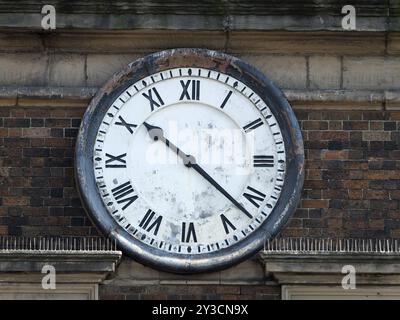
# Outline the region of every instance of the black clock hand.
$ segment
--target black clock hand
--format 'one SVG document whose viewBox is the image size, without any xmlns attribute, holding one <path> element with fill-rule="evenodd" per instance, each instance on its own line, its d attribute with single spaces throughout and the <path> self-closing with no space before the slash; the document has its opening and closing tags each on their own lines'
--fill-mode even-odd
<svg viewBox="0 0 400 320">
<path fill-rule="evenodd" d="M 148 124 L 148 123 L 144 122 L 144 124 L 150 136 L 154 141 L 158 141 L 159 140 L 163 142 L 179 156 L 183 161 L 185 166 L 190 167 L 189 163 L 194 163 L 196 162 L 194 157 L 190 155 L 188 155 L 183 152 L 176 146 L 166 138 L 165 137 L 162 128 Z"/>
<path fill-rule="evenodd" d="M 195 170 L 202 176 L 219 191 L 228 199 L 240 210 L 247 216 L 250 218 L 253 218 L 253 216 L 237 201 L 224 189 L 209 175 L 208 175 L 206 171 L 200 167 L 197 163 L 193 163 L 189 162 L 189 166 L 191 167 Z"/>
<path fill-rule="evenodd" d="M 253 218 L 253 216 L 237 201 L 223 188 L 200 166 L 196 163 L 196 159 L 192 156 L 188 155 L 183 152 L 176 146 L 167 139 L 165 137 L 163 131 L 160 127 L 153 126 L 148 124 L 149 123 L 143 122 L 150 136 L 154 141 L 158 141 L 158 140 L 162 141 L 170 148 L 180 157 L 183 159 L 185 166 L 192 168 L 196 171 L 211 184 L 219 191 L 249 218 Z"/>
</svg>

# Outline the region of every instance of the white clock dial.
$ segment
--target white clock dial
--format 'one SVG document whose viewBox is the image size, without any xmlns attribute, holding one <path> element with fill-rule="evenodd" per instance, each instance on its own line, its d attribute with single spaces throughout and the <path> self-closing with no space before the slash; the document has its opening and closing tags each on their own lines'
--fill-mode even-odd
<svg viewBox="0 0 400 320">
<path fill-rule="evenodd" d="M 285 146 L 281 130 L 277 121 L 266 103 L 246 85 L 229 75 L 203 68 L 175 68 L 153 74 L 133 84 L 110 105 L 97 132 L 93 153 L 93 167 L 98 190 L 109 213 L 130 235 L 149 246 L 175 254 L 200 254 L 218 251 L 231 246 L 247 237 L 268 219 L 279 198 L 284 184 L 286 164 Z"/>
</svg>

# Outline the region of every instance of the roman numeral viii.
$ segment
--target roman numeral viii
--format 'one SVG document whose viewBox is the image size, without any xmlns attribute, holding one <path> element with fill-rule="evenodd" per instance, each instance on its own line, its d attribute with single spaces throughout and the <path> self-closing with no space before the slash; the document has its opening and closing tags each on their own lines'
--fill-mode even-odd
<svg viewBox="0 0 400 320">
<path fill-rule="evenodd" d="M 253 161 L 254 167 L 273 167 L 274 165 L 274 156 L 270 155 L 254 155 Z"/>
<path fill-rule="evenodd" d="M 183 90 L 179 100 L 187 99 L 190 100 L 199 100 L 200 98 L 200 80 L 188 80 L 185 82 L 182 80 L 180 80 L 181 85 Z"/>
<path fill-rule="evenodd" d="M 124 210 L 132 204 L 138 197 L 135 192 L 129 181 L 127 182 L 122 184 L 112 189 L 111 191 L 115 200 L 116 200 L 118 204 L 124 203 L 124 205 L 121 210 Z"/>
<path fill-rule="evenodd" d="M 183 243 L 186 242 L 190 242 L 192 238 L 193 243 L 194 242 L 197 242 L 197 238 L 193 222 L 190 222 L 187 227 L 187 225 L 186 222 L 182 222 L 182 231 L 181 240 Z"/>
<path fill-rule="evenodd" d="M 141 221 L 139 225 L 139 226 L 148 232 L 149 232 L 153 229 L 154 229 L 153 234 L 156 236 L 159 230 L 162 220 L 162 216 L 158 216 L 153 222 L 154 215 L 155 217 L 155 212 L 150 209 L 149 209 Z"/>
<path fill-rule="evenodd" d="M 154 111 L 154 108 L 157 107 L 157 108 L 164 104 L 164 102 L 161 97 L 156 88 L 151 88 L 153 89 L 148 90 L 147 95 L 146 93 L 142 93 L 143 96 L 149 101 L 150 105 L 151 111 Z M 154 97 L 153 95 L 154 92 Z"/>
<path fill-rule="evenodd" d="M 126 160 L 123 158 L 125 158 L 127 154 L 126 153 L 116 156 L 106 153 L 106 157 L 108 158 L 105 163 L 106 163 L 106 168 L 126 168 Z"/>
<path fill-rule="evenodd" d="M 266 195 L 259 191 L 249 186 L 247 188 L 248 192 L 244 192 L 243 196 L 256 207 L 259 208 L 261 203 L 262 203 L 266 196 Z"/>
</svg>

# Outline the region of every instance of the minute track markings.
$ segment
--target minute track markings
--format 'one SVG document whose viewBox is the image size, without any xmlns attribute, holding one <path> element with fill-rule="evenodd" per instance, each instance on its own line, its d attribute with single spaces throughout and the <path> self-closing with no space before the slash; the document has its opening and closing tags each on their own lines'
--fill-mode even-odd
<svg viewBox="0 0 400 320">
<path fill-rule="evenodd" d="M 131 94 L 125 93 L 121 98 L 127 102 L 128 96 L 132 99 L 132 108 L 141 107 L 140 103 L 135 102 L 138 96 L 144 96 L 146 99 L 145 105 L 150 104 L 151 111 L 155 111 L 162 106 L 169 106 L 171 97 L 174 104 L 176 102 L 176 98 L 182 97 L 182 100 L 196 100 L 196 94 L 200 99 L 200 92 L 197 93 L 196 86 L 197 81 L 201 81 L 196 79 L 197 76 L 201 77 L 207 81 L 217 80 L 221 83 L 226 83 L 225 90 L 218 94 L 219 97 L 212 103 L 205 101 L 206 104 L 211 104 L 213 107 L 221 109 L 227 109 L 229 113 L 233 110 L 238 107 L 237 102 L 238 97 L 244 96 L 246 98 L 251 98 L 251 103 L 256 112 L 262 111 L 259 116 L 254 116 L 252 121 L 242 123 L 242 128 L 247 134 L 265 124 L 268 129 L 271 123 L 274 128 L 270 135 L 275 137 L 270 143 L 276 144 L 280 144 L 278 150 L 284 150 L 286 149 L 282 148 L 283 141 L 276 141 L 278 140 L 282 140 L 280 129 L 276 122 L 275 118 L 267 121 L 266 119 L 270 109 L 259 98 L 257 93 L 254 93 L 250 87 L 246 87 L 241 83 L 236 82 L 235 83 L 235 78 L 230 78 L 223 73 L 219 73 L 214 71 L 192 68 L 192 73 L 190 73 L 189 68 L 182 68 L 181 70 L 177 69 L 166 70 L 161 73 L 155 74 L 144 79 L 146 83 L 144 88 L 139 83 L 137 92 L 135 92 L 132 85 Z M 230 235 L 226 240 L 222 238 L 218 240 L 202 242 L 201 237 L 204 231 L 197 226 L 197 220 L 186 222 L 185 239 L 189 236 L 189 242 L 194 242 L 193 231 L 188 229 L 196 228 L 194 230 L 196 241 L 201 241 L 199 245 L 195 245 L 191 246 L 191 254 L 196 254 L 198 250 L 202 254 L 209 252 L 216 251 L 225 248 L 224 241 L 227 246 L 235 245 L 235 241 L 239 241 L 243 239 L 243 235 L 247 235 L 257 228 L 265 221 L 265 217 L 272 212 L 265 207 L 265 212 L 258 211 L 258 214 L 254 216 L 254 222 L 247 222 L 245 225 L 242 217 L 240 221 L 232 218 L 227 212 L 223 215 L 216 215 L 216 219 L 220 220 L 219 224 L 220 232 L 223 234 Z M 136 132 L 141 135 L 140 130 L 136 130 L 143 122 L 139 120 L 141 122 L 132 121 L 131 115 L 134 115 L 135 109 L 132 109 L 132 113 L 127 114 L 125 111 L 128 106 L 125 102 L 125 105 L 119 107 L 125 112 L 120 116 L 117 114 L 121 111 L 115 106 L 111 106 L 113 113 L 114 119 L 112 119 L 105 117 L 110 123 L 109 129 L 104 126 L 104 135 L 98 135 L 98 136 L 103 144 L 95 145 L 101 147 L 104 153 L 97 154 L 102 155 L 104 166 L 103 168 L 112 168 L 127 167 L 127 155 L 123 153 L 121 155 L 117 152 L 105 153 L 108 147 L 109 139 L 105 137 L 111 132 L 112 136 L 116 132 L 122 135 L 125 130 L 125 133 L 136 136 Z M 284 172 L 286 171 L 279 168 L 285 168 L 277 162 L 282 156 L 279 155 L 275 160 L 273 156 L 268 156 L 268 152 L 272 149 L 268 149 L 256 148 L 258 154 L 253 156 L 253 163 L 254 167 L 273 167 L 276 161 L 277 170 Z M 146 219 L 147 212 L 143 211 L 142 216 L 137 219 L 137 222 L 127 225 L 129 218 L 124 223 L 128 232 L 132 234 L 134 229 L 129 230 L 131 225 L 134 228 L 138 228 L 140 223 L 142 228 L 139 228 L 139 238 L 143 232 L 154 224 L 154 219 L 159 216 L 153 212 L 153 216 L 150 218 L 151 212 L 150 212 Z M 177 80 L 175 80 L 178 86 L 183 88 L 181 92 L 178 88 L 175 96 L 171 95 L 174 92 L 168 93 L 164 89 L 165 87 L 157 84 L 158 82 L 165 81 L 171 81 L 168 75 Z M 159 229 L 154 239 L 148 236 L 147 237 L 144 242 L 151 245 L 157 249 L 158 246 L 163 247 L 160 240 L 165 238 L 164 231 L 161 234 Z M 243 199 L 243 193 L 247 193 L 253 201 L 255 201 L 259 205 L 260 201 L 254 197 L 262 198 L 260 194 L 255 193 L 250 190 L 250 186 L 241 194 L 240 204 L 244 203 L 247 208 L 246 200 L 250 201 L 245 195 Z M 177 245 L 171 246 L 170 242 L 167 241 L 164 246 L 163 250 L 177 253 Z M 194 159 L 193 163 L 187 156 L 185 165 L 189 168 L 192 168 L 198 165 Z M 126 205 L 130 206 L 129 200 L 122 203 L 120 208 L 118 205 L 120 212 L 115 219 L 119 219 L 123 209 L 125 209 Z M 182 253 L 185 254 L 190 253 L 190 248 L 185 244 L 182 245 Z M 204 82 L 202 85 L 203 93 L 205 94 L 208 87 L 208 82 Z M 151 235 L 158 228 L 163 228 L 161 223 L 161 227 L 154 225 L 150 231 Z M 168 139 L 166 144 L 169 148 L 174 146 Z M 259 170 L 260 174 L 267 172 L 271 173 L 276 171 Z M 277 191 L 278 198 L 281 190 L 275 187 L 273 191 Z M 180 80 L 178 74 L 178 70 L 181 72 L 183 81 Z M 120 199 L 124 200 L 134 194 L 130 193 L 129 195 Z M 134 210 L 142 204 L 137 201 L 138 203 L 132 210 Z M 153 89 L 157 91 L 159 95 L 159 99 L 157 96 Z M 207 73 L 208 73 L 211 80 L 207 80 Z M 232 232 L 236 235 L 236 239 L 233 238 Z M 137 119 L 143 119 L 141 114 Z M 177 153 L 183 152 L 177 148 Z M 273 207 L 276 203 L 272 201 L 271 203 Z M 118 126 L 120 127 L 119 131 L 115 131 Z M 122 163 L 119 159 L 124 160 L 126 163 Z M 150 94 L 148 94 L 148 89 L 152 90 Z M 124 121 L 119 120 L 122 115 Z M 178 219 L 178 223 L 181 223 L 182 219 Z M 240 93 L 240 89 L 245 92 L 242 94 Z M 262 128 L 258 131 L 261 135 Z M 144 114 L 149 113 L 145 109 Z M 128 136 L 122 138 L 128 140 Z M 285 151 L 281 151 L 281 155 L 285 153 Z M 103 201 L 109 201 L 105 197 Z M 145 97 L 144 94 L 147 94 L 149 98 Z M 213 176 L 213 171 L 209 173 Z M 266 192 L 262 188 L 258 189 Z M 264 195 L 261 191 L 255 190 L 257 191 Z M 96 174 L 100 174 L 101 172 L 96 172 Z M 107 180 L 111 178 L 106 176 Z M 194 80 L 190 78 L 194 76 Z M 154 89 L 156 85 L 158 89 Z M 276 192 L 272 193 L 276 196 Z M 177 237 L 181 237 L 179 233 Z M 270 197 L 269 192 L 267 197 Z M 113 210 L 110 207 L 110 212 Z M 179 245 L 179 252 L 181 249 Z M 118 107 L 118 101 L 116 103 Z M 109 172 L 113 172 L 111 169 Z M 119 179 L 121 177 L 115 177 Z"/>
</svg>

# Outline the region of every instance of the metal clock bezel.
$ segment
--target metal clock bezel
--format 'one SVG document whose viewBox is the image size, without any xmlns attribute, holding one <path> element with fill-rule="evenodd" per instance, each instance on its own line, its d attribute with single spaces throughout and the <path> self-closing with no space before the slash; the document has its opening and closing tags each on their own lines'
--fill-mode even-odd
<svg viewBox="0 0 400 320">
<path fill-rule="evenodd" d="M 295 210 L 299 201 L 304 180 L 304 150 L 301 132 L 297 120 L 289 103 L 282 92 L 262 73 L 242 60 L 220 52 L 203 49 L 184 48 L 168 50 L 152 54 L 131 63 L 123 70 L 115 75 L 99 90 L 90 103 L 82 120 L 75 148 L 75 168 L 77 187 L 85 209 L 95 224 L 103 234 L 116 240 L 119 246 L 125 253 L 140 262 L 160 270 L 178 273 L 194 273 L 220 270 L 238 263 L 253 255 L 262 248 L 266 240 L 276 235 L 281 229 Z M 173 68 L 187 68 L 204 68 L 227 74 L 241 81 L 259 95 L 269 107 L 278 122 L 284 140 L 286 156 L 286 173 L 284 185 L 277 203 L 270 215 L 259 228 L 232 246 L 214 252 L 202 254 L 180 254 L 179 256 L 158 250 L 143 243 L 133 237 L 117 223 L 109 213 L 102 200 L 96 184 L 93 168 L 93 148 L 98 129 L 105 113 L 114 100 L 131 85 L 147 76 Z"/>
</svg>

